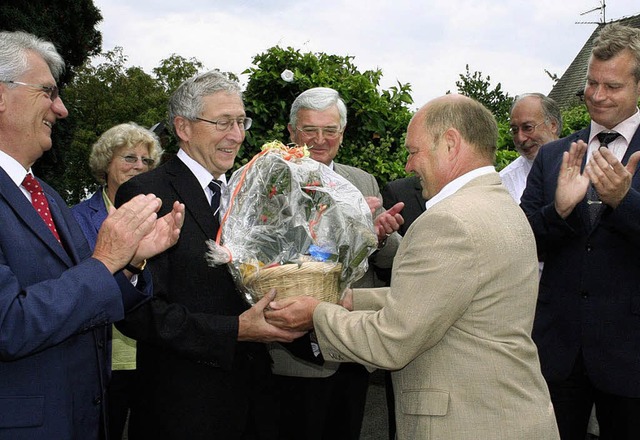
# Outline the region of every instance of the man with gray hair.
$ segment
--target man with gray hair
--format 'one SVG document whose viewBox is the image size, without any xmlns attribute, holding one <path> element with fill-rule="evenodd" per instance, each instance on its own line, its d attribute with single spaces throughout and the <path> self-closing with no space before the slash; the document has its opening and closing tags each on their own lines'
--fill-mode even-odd
<svg viewBox="0 0 640 440">
<path fill-rule="evenodd" d="M 338 364 L 327 359 L 320 365 L 296 357 L 279 345 L 273 344 L 270 351 L 274 361 L 273 368 L 278 386 L 283 396 L 281 403 L 282 407 L 283 426 L 282 439 L 333 440 L 358 440 L 363 419 L 369 376 L 365 368 L 356 364 Z M 294 101 L 291 107 L 288 128 L 292 142 L 309 147 L 311 158 L 326 165 L 353 184 L 361 192 L 377 215 L 383 212 L 381 195 L 375 177 L 360 169 L 335 162 L 343 137 L 347 122 L 347 107 L 337 91 L 330 88 L 318 87 L 304 91 Z M 376 283 L 373 264 L 383 268 L 390 268 L 401 237 L 395 232 L 400 226 L 395 220 L 391 223 L 375 222 L 379 241 L 378 251 L 369 259 L 370 268 L 361 279 L 355 282 L 353 286 L 374 287 Z M 395 212 L 402 208 L 403 204 L 391 209 Z"/>
<path fill-rule="evenodd" d="M 584 439 L 591 409 L 594 402 L 601 439 L 640 439 L 640 265 L 640 175 L 636 170 L 640 156 L 640 113 L 638 109 L 640 94 L 640 29 L 614 24 L 603 26 L 594 42 L 587 70 L 584 98 L 591 120 L 589 127 L 545 146 L 535 159 L 521 202 L 536 237 L 539 256 L 544 263 L 532 336 L 539 349 L 542 370 L 549 387 L 562 439 Z"/>
<path fill-rule="evenodd" d="M 181 200 L 186 207 L 184 227 L 176 246 L 149 261 L 155 289 L 154 299 L 129 315 L 119 328 L 122 332 L 138 341 L 137 367 L 140 380 L 140 400 L 132 405 L 129 439 L 216 440 L 278 439 L 278 420 L 268 352 L 263 342 L 290 342 L 303 333 L 283 331 L 266 323 L 262 313 L 270 294 L 250 309 L 237 289 L 226 266 L 212 267 L 206 262 L 207 241 L 215 239 L 219 226 L 219 201 L 222 185 L 226 184 L 225 173 L 231 168 L 252 120 L 246 116 L 239 85 L 218 71 L 210 71 L 185 80 L 170 97 L 169 118 L 180 147 L 177 155 L 158 168 L 130 179 L 121 186 L 116 195 L 116 206 L 138 194 L 151 192 L 164 198 Z"/>
<path fill-rule="evenodd" d="M 59 194 L 44 182 L 34 177 L 31 168 L 44 152 L 52 148 L 51 132 L 56 121 L 67 116 L 68 112 L 58 92 L 56 82 L 64 68 L 64 62 L 51 43 L 24 32 L 0 32 L 0 437 L 14 439 L 107 439 L 105 401 L 109 361 L 107 345 L 111 324 L 151 297 L 151 275 L 142 269 L 145 260 L 173 245 L 178 238 L 185 207 L 177 203 L 164 208 L 165 218 L 155 220 L 162 201 L 153 195 L 136 197 L 120 209 L 110 211 L 97 235 L 93 253 L 77 222 Z"/>
<path fill-rule="evenodd" d="M 527 177 L 540 148 L 545 144 L 559 138 L 562 131 L 562 118 L 560 108 L 554 100 L 540 93 L 526 93 L 516 97 L 510 111 L 510 129 L 516 149 L 520 155 L 518 158 L 504 168 L 499 173 L 503 183 L 515 201 L 519 203 L 526 184 Z"/>
</svg>

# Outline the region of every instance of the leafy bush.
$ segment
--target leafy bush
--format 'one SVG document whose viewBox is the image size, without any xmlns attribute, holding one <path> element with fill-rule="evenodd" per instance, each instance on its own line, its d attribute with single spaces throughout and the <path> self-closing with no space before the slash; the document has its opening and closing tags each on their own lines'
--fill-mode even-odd
<svg viewBox="0 0 640 440">
<path fill-rule="evenodd" d="M 241 166 L 257 153 L 264 143 L 273 140 L 280 140 L 286 143 L 289 139 L 287 128 L 290 107 L 295 98 L 302 92 L 313 87 L 330 87 L 338 91 L 347 105 L 348 120 L 343 142 L 335 161 L 361 168 L 376 176 L 381 184 L 405 175 L 404 168 L 405 158 L 404 135 L 412 113 L 408 106 L 414 102 L 410 95 L 410 85 L 399 83 L 385 91 L 380 89 L 381 70 L 367 70 L 361 73 L 353 63 L 353 57 L 333 55 L 322 53 L 303 53 L 292 48 L 282 48 L 277 46 L 253 57 L 253 66 L 242 73 L 250 76 L 244 96 L 247 113 L 254 121 L 238 161 Z M 280 76 L 285 69 L 293 72 L 293 81 L 286 81 Z"/>
</svg>

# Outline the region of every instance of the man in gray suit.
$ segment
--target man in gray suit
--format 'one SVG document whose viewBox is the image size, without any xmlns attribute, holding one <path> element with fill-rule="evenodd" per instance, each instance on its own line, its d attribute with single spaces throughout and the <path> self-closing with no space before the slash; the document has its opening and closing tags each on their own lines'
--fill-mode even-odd
<svg viewBox="0 0 640 440">
<path fill-rule="evenodd" d="M 339 362 L 356 361 L 368 367 L 391 369 L 396 398 L 397 439 L 402 440 L 459 440 L 463 439 L 522 440 L 559 439 L 548 390 L 541 373 L 537 351 L 531 336 L 537 294 L 538 272 L 535 240 L 526 218 L 504 187 L 493 167 L 498 133 L 496 121 L 488 110 L 472 99 L 458 95 L 446 95 L 428 103 L 415 114 L 408 128 L 406 147 L 409 152 L 406 169 L 420 177 L 428 209 L 414 223 L 403 239 L 394 261 L 391 286 L 377 289 L 355 289 L 345 297 L 344 306 L 320 302 L 311 297 L 302 296 L 270 303 L 271 311 L 266 313 L 268 321 L 283 328 L 314 329 L 321 352 L 325 357 Z"/>
<path fill-rule="evenodd" d="M 320 365 L 303 360 L 294 356 L 280 345 L 273 344 L 270 351 L 274 361 L 273 368 L 279 390 L 282 394 L 281 411 L 282 420 L 281 439 L 332 440 L 359 440 L 369 378 L 369 373 L 360 365 L 351 363 L 342 365 L 334 362 L 325 362 Z M 339 151 L 347 121 L 347 109 L 338 92 L 330 88 L 317 87 L 307 90 L 299 95 L 292 104 L 288 129 L 293 143 L 309 146 L 311 158 L 328 166 L 356 186 L 367 199 L 376 216 L 384 212 L 379 188 L 374 176 L 360 169 L 335 162 L 334 159 Z M 360 287 L 374 287 L 376 280 L 372 264 L 384 268 L 390 267 L 401 237 L 395 232 L 400 226 L 394 218 L 388 223 L 376 225 L 379 241 L 379 248 L 369 261 L 370 267 L 363 277 L 353 284 Z M 391 208 L 390 212 L 397 212 L 403 204 Z"/>
</svg>

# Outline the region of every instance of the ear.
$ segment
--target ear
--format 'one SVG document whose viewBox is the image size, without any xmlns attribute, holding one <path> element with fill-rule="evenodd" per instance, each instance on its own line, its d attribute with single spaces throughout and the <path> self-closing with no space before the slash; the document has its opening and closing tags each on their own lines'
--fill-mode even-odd
<svg viewBox="0 0 640 440">
<path fill-rule="evenodd" d="M 6 92 L 7 88 L 4 84 L 0 83 L 0 111 L 4 111 L 6 110 L 7 102 L 7 97 Z"/>
<path fill-rule="evenodd" d="M 295 128 L 290 124 L 287 125 L 287 126 L 289 133 L 291 142 L 296 143 L 295 136 Z"/>
<path fill-rule="evenodd" d="M 173 121 L 176 134 L 182 142 L 187 142 L 191 139 L 192 135 L 192 129 L 190 121 L 185 118 L 181 116 L 176 116 Z"/>
<path fill-rule="evenodd" d="M 444 133 L 442 137 L 444 143 L 447 149 L 447 155 L 448 159 L 452 161 L 456 159 L 460 153 L 461 141 L 462 139 L 460 134 L 457 130 L 453 128 L 448 128 Z"/>
</svg>

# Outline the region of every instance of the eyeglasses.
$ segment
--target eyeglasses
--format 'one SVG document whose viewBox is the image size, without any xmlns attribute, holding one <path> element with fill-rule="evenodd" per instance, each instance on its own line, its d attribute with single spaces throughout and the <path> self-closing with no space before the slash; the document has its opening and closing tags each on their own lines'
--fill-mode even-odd
<svg viewBox="0 0 640 440">
<path fill-rule="evenodd" d="M 308 126 L 301 128 L 295 128 L 300 132 L 306 137 L 311 138 L 318 137 L 321 131 L 323 137 L 330 140 L 338 138 L 342 134 L 342 130 L 337 127 L 321 127 Z"/>
<path fill-rule="evenodd" d="M 235 122 L 241 131 L 249 130 L 252 124 L 252 119 L 248 117 L 234 119 L 228 118 L 221 118 L 214 121 L 196 117 L 195 119 L 199 121 L 206 122 L 215 125 L 218 131 L 227 131 L 231 129 Z"/>
<path fill-rule="evenodd" d="M 0 80 L 0 82 L 11 84 L 26 86 L 30 87 L 39 88 L 47 94 L 51 101 L 55 101 L 59 95 L 59 90 L 57 86 L 48 86 L 37 84 L 23 83 L 23 82 L 4 80 Z"/>
<path fill-rule="evenodd" d="M 149 168 L 153 166 L 155 162 L 155 160 L 147 157 L 141 157 L 133 155 L 129 155 L 125 156 L 120 156 L 126 163 L 130 164 L 134 164 L 138 162 L 139 159 L 143 164 L 145 167 Z"/>
<path fill-rule="evenodd" d="M 545 120 L 535 125 L 530 123 L 526 123 L 520 126 L 515 125 L 511 125 L 509 129 L 512 135 L 517 135 L 520 130 L 523 134 L 528 135 L 530 135 L 534 133 L 537 127 L 545 123 L 547 121 Z"/>
</svg>

